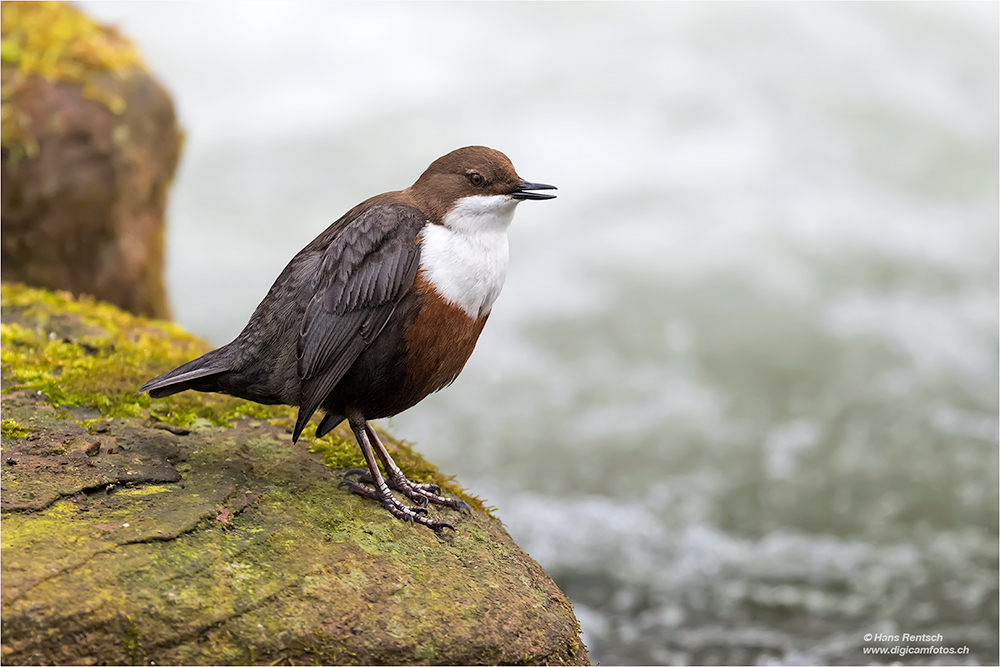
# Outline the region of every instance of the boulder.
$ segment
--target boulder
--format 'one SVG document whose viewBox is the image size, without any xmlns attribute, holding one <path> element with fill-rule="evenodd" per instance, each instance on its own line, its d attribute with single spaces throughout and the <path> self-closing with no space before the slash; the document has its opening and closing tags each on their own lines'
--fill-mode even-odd
<svg viewBox="0 0 1000 667">
<path fill-rule="evenodd" d="M 3 283 L 0 303 L 3 407 L 0 470 L 0 539 L 2 543 L 2 656 L 4 664 L 498 664 L 588 664 L 570 602 L 538 564 L 522 551 L 484 506 L 402 442 L 381 436 L 410 479 L 436 483 L 474 507 L 468 514 L 432 507 L 431 515 L 455 524 L 456 531 L 436 532 L 392 518 L 381 506 L 337 487 L 344 470 L 362 463 L 356 445 L 343 427 L 319 440 L 306 435 L 294 446 L 290 440 L 293 410 L 189 391 L 157 401 L 133 393 L 141 382 L 208 348 L 170 323 L 143 320 L 91 299 Z"/>
<path fill-rule="evenodd" d="M 67 4 L 56 2 L 4 2 L 2 6 L 2 160 L 0 198 L 0 274 L 4 280 L 95 295 L 134 313 L 163 318 L 171 316 L 162 276 L 164 264 L 164 217 L 168 189 L 179 158 L 182 137 L 170 96 L 145 69 L 132 45 L 113 29 L 98 25 Z"/>
</svg>

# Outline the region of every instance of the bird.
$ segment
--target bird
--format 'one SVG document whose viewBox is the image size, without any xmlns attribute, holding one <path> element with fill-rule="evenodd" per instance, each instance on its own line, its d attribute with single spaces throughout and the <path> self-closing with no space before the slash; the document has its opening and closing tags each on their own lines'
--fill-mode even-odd
<svg viewBox="0 0 1000 667">
<path fill-rule="evenodd" d="M 416 483 L 406 479 L 368 420 L 391 417 L 410 408 L 455 380 L 471 355 L 505 281 L 509 254 L 507 233 L 518 202 L 553 199 L 555 186 L 523 180 L 505 153 L 482 146 L 466 146 L 434 160 L 410 187 L 373 196 L 346 212 L 290 260 L 235 340 L 144 383 L 139 390 L 157 399 L 187 390 L 222 393 L 264 404 L 282 404 L 299 407 L 291 438 L 295 443 L 314 413 L 323 411 L 315 435 L 320 438 L 346 419 L 368 466 L 347 471 L 341 484 L 354 494 L 380 502 L 394 517 L 440 531 L 453 525 L 427 517 L 428 502 L 466 511 L 469 505 L 458 499 L 444 497 L 437 485 Z M 393 489 L 417 504 L 409 506 L 395 497 Z"/>
</svg>

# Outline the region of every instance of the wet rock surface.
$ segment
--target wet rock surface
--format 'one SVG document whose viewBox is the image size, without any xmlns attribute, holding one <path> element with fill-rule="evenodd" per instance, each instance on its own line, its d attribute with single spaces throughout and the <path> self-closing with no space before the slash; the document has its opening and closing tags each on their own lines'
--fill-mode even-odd
<svg viewBox="0 0 1000 667">
<path fill-rule="evenodd" d="M 13 339 L 23 364 L 28 331 L 45 332 L 46 322 L 59 321 L 71 339 L 101 348 L 100 320 L 86 316 L 86 305 L 63 297 L 81 311 L 77 316 L 59 315 L 57 300 L 44 310 L 55 317 L 36 318 L 41 310 L 23 307 L 33 291 L 6 300 L 5 313 L 20 312 L 15 336 L 4 321 L 2 485 L 2 605 L 3 661 L 7 664 L 222 664 L 587 663 L 571 603 L 536 562 L 515 545 L 498 520 L 481 511 L 458 513 L 432 506 L 428 512 L 458 529 L 441 534 L 396 520 L 376 504 L 337 488 L 343 470 L 329 467 L 308 446 L 291 444 L 287 419 L 237 416 L 222 426 L 201 417 L 184 426 L 160 421 L 138 400 L 138 415 L 114 416 L 123 406 L 54 405 L 14 368 Z M 120 352 L 126 344 L 118 332 L 104 332 Z M 67 323 L 76 317 L 89 334 L 78 336 Z M 386 444 L 406 455 L 406 446 L 391 440 Z"/>
</svg>

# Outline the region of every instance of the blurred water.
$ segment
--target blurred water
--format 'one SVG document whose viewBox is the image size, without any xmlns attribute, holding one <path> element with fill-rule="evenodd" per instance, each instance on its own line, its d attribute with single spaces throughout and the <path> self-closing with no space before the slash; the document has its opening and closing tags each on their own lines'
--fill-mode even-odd
<svg viewBox="0 0 1000 667">
<path fill-rule="evenodd" d="M 389 426 L 494 505 L 511 532 L 573 598 L 595 664 L 782 664 L 891 663 L 899 657 L 864 655 L 865 646 L 968 646 L 969 654 L 906 656 L 903 663 L 998 663 L 998 79 L 998 4 L 829 4 L 336 4 L 82 3 L 92 15 L 119 22 L 175 96 L 188 137 L 170 208 L 169 281 L 179 322 L 220 344 L 232 339 L 289 258 L 343 211 L 372 194 L 409 185 L 432 159 L 458 146 L 479 142 L 506 151 L 525 178 L 559 185 L 557 201 L 521 205 L 512 229 L 510 277 L 474 356 L 456 385 L 393 420 Z M 864 642 L 864 634 L 942 633 L 941 642 Z"/>
</svg>

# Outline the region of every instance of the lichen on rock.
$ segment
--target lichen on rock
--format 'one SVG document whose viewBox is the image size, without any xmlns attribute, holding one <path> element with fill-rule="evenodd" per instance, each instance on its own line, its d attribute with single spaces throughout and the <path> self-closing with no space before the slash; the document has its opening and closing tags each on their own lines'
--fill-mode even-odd
<svg viewBox="0 0 1000 667">
<path fill-rule="evenodd" d="M 4 81 L 0 91 L 0 107 L 3 121 L 0 125 L 0 144 L 12 154 L 12 159 L 35 156 L 39 146 L 30 131 L 30 119 L 13 103 L 31 76 L 39 76 L 52 83 L 70 83 L 82 86 L 84 97 L 102 102 L 112 113 L 121 114 L 126 101 L 114 92 L 95 84 L 94 73 L 106 73 L 118 78 L 124 78 L 144 68 L 133 44 L 112 27 L 100 25 L 63 2 L 16 2 L 0 1 L 0 60 L 13 66 L 4 71 Z"/>
<path fill-rule="evenodd" d="M 587 663 L 570 602 L 539 566 L 513 543 L 498 520 L 481 511 L 483 506 L 406 445 L 386 436 L 384 441 L 409 477 L 438 483 L 476 507 L 469 515 L 431 507 L 458 530 L 441 535 L 394 519 L 378 505 L 337 488 L 343 469 L 361 463 L 354 444 L 343 429 L 296 446 L 290 442 L 291 408 L 254 405 L 231 397 L 187 392 L 156 401 L 134 393 L 141 382 L 206 349 L 206 345 L 169 323 L 145 320 L 90 299 L 4 284 L 0 304 L 2 343 L 3 431 L 0 467 L 3 660 L 5 664 L 127 663 L 198 664 Z"/>
</svg>

